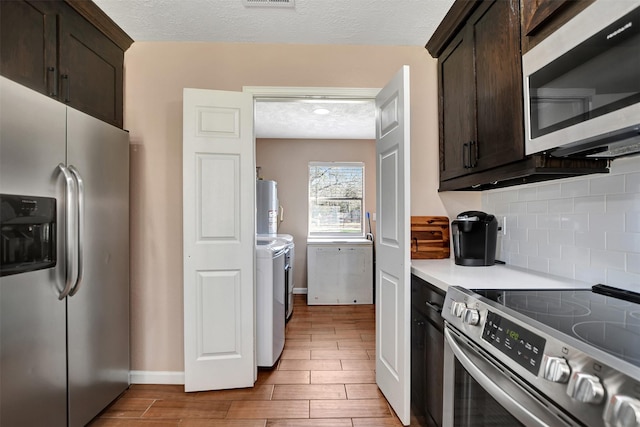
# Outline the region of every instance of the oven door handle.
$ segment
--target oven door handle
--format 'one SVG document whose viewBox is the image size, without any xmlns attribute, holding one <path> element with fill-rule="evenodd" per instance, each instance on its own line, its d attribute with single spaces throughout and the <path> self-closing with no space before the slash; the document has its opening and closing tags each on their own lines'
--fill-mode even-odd
<svg viewBox="0 0 640 427">
<path fill-rule="evenodd" d="M 473 362 L 465 353 L 450 330 L 445 327 L 444 332 L 445 337 L 455 356 L 472 377 L 500 404 L 522 422 L 528 426 L 548 427 L 548 424 L 542 420 L 514 399 L 493 381 L 480 369 L 476 366 Z"/>
</svg>

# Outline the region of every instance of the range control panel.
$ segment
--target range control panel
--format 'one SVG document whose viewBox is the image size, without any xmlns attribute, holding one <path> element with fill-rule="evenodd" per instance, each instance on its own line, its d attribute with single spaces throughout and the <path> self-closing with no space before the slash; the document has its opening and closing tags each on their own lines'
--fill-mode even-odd
<svg viewBox="0 0 640 427">
<path fill-rule="evenodd" d="M 493 312 L 488 311 L 482 337 L 486 341 L 533 374 L 537 376 L 541 365 L 546 340 L 528 330 Z"/>
</svg>

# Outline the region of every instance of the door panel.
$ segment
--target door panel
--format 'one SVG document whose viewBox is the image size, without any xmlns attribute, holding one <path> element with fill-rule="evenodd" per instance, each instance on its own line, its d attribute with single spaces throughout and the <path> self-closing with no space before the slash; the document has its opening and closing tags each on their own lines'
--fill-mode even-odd
<svg viewBox="0 0 640 427">
<path fill-rule="evenodd" d="M 64 276 L 63 238 L 57 238 L 57 265 L 53 268 L 0 277 L 0 425 L 5 426 L 62 426 L 66 425 L 66 353 L 65 302 L 58 299 Z M 65 106 L 0 76 L 0 193 L 57 198 L 58 237 L 64 236 L 64 196 L 62 181 L 58 180 L 57 165 L 65 161 Z"/>
<path fill-rule="evenodd" d="M 74 109 L 67 108 L 67 164 L 76 168 L 82 177 L 84 186 L 84 222 L 82 244 L 84 274 L 77 291 L 67 298 L 69 406 L 70 410 L 69 427 L 83 426 L 129 386 L 129 154 L 129 144 L 128 133 Z"/>
<path fill-rule="evenodd" d="M 376 120 L 377 134 L 376 148 L 377 166 L 376 207 L 378 214 L 376 229 L 378 240 L 376 252 L 376 382 L 398 416 L 405 425 L 409 425 L 410 387 L 410 250 L 409 240 L 410 220 L 410 185 L 409 74 L 409 66 L 404 66 L 381 91 L 376 98 L 377 116 Z"/>
<path fill-rule="evenodd" d="M 255 175 L 253 124 L 253 98 L 251 94 L 193 89 L 184 89 L 183 154 L 183 227 L 184 249 L 184 319 L 185 391 L 191 391 L 249 387 L 254 384 L 256 365 L 254 351 L 254 327 Z"/>
</svg>

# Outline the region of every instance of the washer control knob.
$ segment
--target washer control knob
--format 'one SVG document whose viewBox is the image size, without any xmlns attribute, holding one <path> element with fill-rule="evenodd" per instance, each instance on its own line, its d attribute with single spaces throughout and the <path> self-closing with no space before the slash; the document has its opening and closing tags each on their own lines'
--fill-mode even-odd
<svg viewBox="0 0 640 427">
<path fill-rule="evenodd" d="M 571 371 L 571 370 L 565 358 L 559 357 L 544 355 L 543 362 L 543 377 L 547 380 L 553 382 L 561 383 L 565 383 L 568 381 Z"/>
<path fill-rule="evenodd" d="M 567 389 L 567 394 L 572 398 L 583 403 L 599 404 L 603 400 L 605 391 L 598 377 L 582 372 L 574 372 L 570 378 Z"/>
<path fill-rule="evenodd" d="M 626 396 L 620 395 L 614 395 L 607 403 L 603 418 L 608 427 L 635 427 L 640 425 L 640 400 Z"/>
<path fill-rule="evenodd" d="M 463 322 L 469 325 L 470 325 L 474 326 L 479 324 L 480 319 L 480 315 L 478 310 L 476 309 L 465 308 L 463 311 Z"/>
<path fill-rule="evenodd" d="M 461 317 L 463 312 L 466 308 L 466 304 L 464 302 L 454 301 L 453 301 L 451 305 L 451 315 L 452 315 L 459 318 Z"/>
</svg>

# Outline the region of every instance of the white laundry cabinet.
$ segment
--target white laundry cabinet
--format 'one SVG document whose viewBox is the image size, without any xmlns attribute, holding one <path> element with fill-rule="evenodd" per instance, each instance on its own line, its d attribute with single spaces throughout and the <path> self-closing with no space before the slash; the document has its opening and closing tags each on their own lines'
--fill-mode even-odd
<svg viewBox="0 0 640 427">
<path fill-rule="evenodd" d="M 364 239 L 341 241 L 335 241 L 319 239 L 307 239 L 307 283 L 308 287 L 307 304 L 312 305 L 366 304 L 373 304 L 373 245 L 371 241 Z"/>
</svg>

